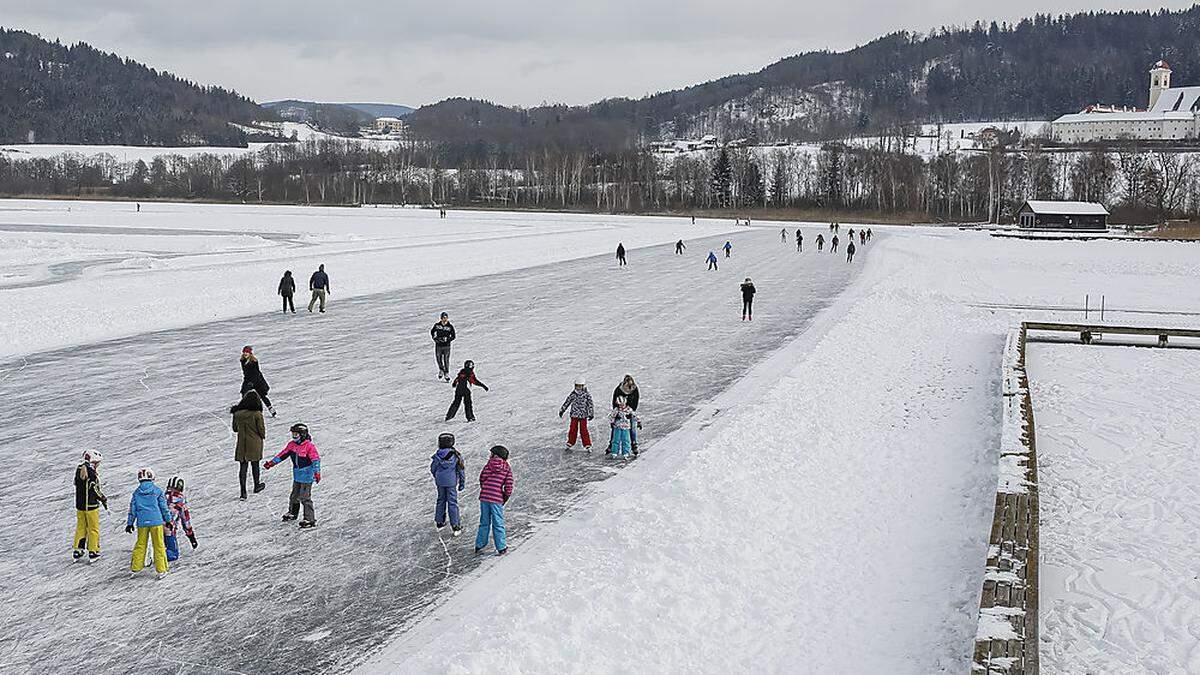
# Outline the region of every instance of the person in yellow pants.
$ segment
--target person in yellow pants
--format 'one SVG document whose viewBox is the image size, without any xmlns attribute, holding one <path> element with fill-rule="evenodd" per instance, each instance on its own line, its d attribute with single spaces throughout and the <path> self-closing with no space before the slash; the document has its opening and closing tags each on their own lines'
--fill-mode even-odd
<svg viewBox="0 0 1200 675">
<path fill-rule="evenodd" d="M 168 566 L 164 541 L 163 525 L 171 519 L 163 491 L 154 484 L 154 472 L 149 468 L 144 468 L 138 471 L 139 486 L 133 493 L 127 518 L 126 533 L 133 533 L 136 524 L 138 534 L 131 560 L 131 576 L 135 576 L 144 568 L 146 551 L 148 540 L 152 548 L 157 577 L 161 579 L 167 574 Z"/>
<path fill-rule="evenodd" d="M 89 563 L 97 560 L 100 556 L 99 509 L 102 505 L 107 510 L 107 499 L 100 488 L 98 470 L 102 455 L 97 451 L 88 450 L 83 453 L 83 461 L 76 469 L 74 479 L 75 490 L 76 526 L 72 542 L 73 551 L 72 556 L 74 560 L 81 560 L 87 553 Z"/>
</svg>

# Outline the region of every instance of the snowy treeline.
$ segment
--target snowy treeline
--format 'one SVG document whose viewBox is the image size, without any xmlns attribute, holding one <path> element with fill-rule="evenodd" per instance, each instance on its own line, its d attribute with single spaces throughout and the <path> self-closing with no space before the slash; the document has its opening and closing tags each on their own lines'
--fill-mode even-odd
<svg viewBox="0 0 1200 675">
<path fill-rule="evenodd" d="M 881 137 L 872 143 L 745 147 L 665 156 L 634 149 L 618 153 L 546 150 L 524 153 L 481 150 L 449 158 L 438 146 L 415 144 L 381 147 L 325 139 L 293 144 L 276 144 L 239 156 L 202 155 L 156 157 L 151 161 L 119 162 L 109 155 L 16 159 L 0 156 L 0 194 L 110 194 L 132 198 L 174 198 L 317 204 L 401 203 L 493 204 L 522 207 L 594 209 L 613 213 L 683 209 L 799 208 L 906 215 L 916 218 L 1008 222 L 1025 199 L 1076 199 L 1101 202 L 1115 210 L 1117 222 L 1136 222 L 1200 213 L 1200 161 L 1195 153 L 1127 147 L 1118 152 L 994 148 L 986 151 L 951 151 L 922 156 Z"/>
</svg>

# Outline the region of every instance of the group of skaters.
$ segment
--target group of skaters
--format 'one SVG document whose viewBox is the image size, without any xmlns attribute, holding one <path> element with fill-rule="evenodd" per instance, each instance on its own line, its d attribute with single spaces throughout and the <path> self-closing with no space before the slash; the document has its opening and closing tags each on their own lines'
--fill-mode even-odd
<svg viewBox="0 0 1200 675">
<path fill-rule="evenodd" d="M 830 253 L 837 253 L 840 242 L 839 235 L 841 225 L 837 223 L 830 223 L 829 230 L 832 234 L 829 242 L 831 246 Z M 851 227 L 847 233 L 848 241 L 846 249 L 848 263 L 852 262 L 857 249 L 855 242 L 856 231 Z M 858 234 L 859 246 L 863 246 L 873 238 L 873 229 L 869 228 L 859 228 Z M 795 232 L 796 251 L 801 253 L 803 249 L 803 234 L 799 228 Z M 818 252 L 823 251 L 826 240 L 823 234 L 819 233 L 815 240 Z M 781 229 L 781 241 L 787 243 L 787 229 Z"/>
<path fill-rule="evenodd" d="M 315 306 L 319 304 L 319 313 L 326 313 L 327 296 L 332 294 L 329 276 L 325 271 L 324 264 L 320 264 L 317 270 L 310 276 L 309 287 L 311 298 L 307 308 L 311 314 Z M 279 283 L 277 292 L 282 298 L 282 308 L 284 313 L 296 313 L 293 299 L 296 289 L 296 283 L 291 271 L 286 270 Z"/>
<path fill-rule="evenodd" d="M 239 464 L 240 499 L 244 501 L 267 488 L 261 473 L 285 462 L 292 465 L 292 485 L 282 522 L 299 521 L 298 526 L 305 530 L 317 526 L 312 487 L 321 482 L 321 457 L 307 425 L 299 421 L 290 427 L 291 438 L 281 450 L 263 463 L 266 440 L 264 409 L 273 417 L 277 415 L 269 397 L 269 387 L 252 346 L 246 345 L 241 354 L 242 383 L 240 400 L 230 408 L 231 428 L 236 437 L 234 458 Z M 162 490 L 151 467 L 140 468 L 126 517 L 126 533 L 137 533 L 129 567 L 134 577 L 144 569 L 148 549 L 158 578 L 163 578 L 179 555 L 178 537 L 181 531 L 193 549 L 198 546 L 182 476 L 172 476 Z M 492 541 L 498 556 L 507 552 L 504 506 L 513 494 L 514 481 L 507 447 L 494 445 L 479 476 L 480 519 L 474 550 L 480 554 Z M 108 500 L 100 486 L 101 452 L 86 450 L 74 474 L 76 526 L 72 542 L 72 559 L 93 562 L 101 558 L 99 509 L 108 509 Z M 463 530 L 457 493 L 466 488 L 466 465 L 451 433 L 441 433 L 429 467 L 437 493 L 433 521 L 439 531 L 449 522 L 454 537 Z M 638 456 L 638 433 L 643 427 L 637 411 L 641 393 L 633 377 L 627 374 L 613 391 L 607 420 L 610 433 L 605 456 L 624 459 Z M 455 377 L 450 378 L 450 350 L 457 334 L 445 311 L 431 329 L 439 380 L 453 385 L 455 395 L 444 419 L 450 421 L 462 406 L 468 422 L 475 421 L 470 387 L 488 388 L 475 374 L 473 361 L 467 359 Z M 568 450 L 580 442 L 586 451 L 591 451 L 592 439 L 588 424 L 595 419 L 595 403 L 581 375 L 559 409 L 559 416 L 571 415 L 566 442 Z M 330 282 L 322 264 L 310 279 L 310 313 L 317 302 L 324 313 Z M 749 276 L 742 283 L 743 321 L 752 321 L 755 285 Z M 279 284 L 287 312 L 296 286 L 289 270 Z M 854 256 L 854 230 L 849 230 L 848 261 Z M 838 224 L 831 224 L 833 252 L 838 246 Z M 858 232 L 861 245 L 872 239 L 870 228 Z M 619 244 L 617 253 L 619 264 L 625 265 L 625 248 Z M 710 269 L 716 269 L 717 255 L 711 250 L 708 257 Z M 803 234 L 796 229 L 797 252 L 802 250 Z M 723 247 L 726 259 L 731 255 L 732 243 L 728 240 Z M 686 247 L 682 240 L 675 243 L 677 255 Z M 824 237 L 817 235 L 818 251 L 823 249 Z M 786 244 L 787 230 L 781 230 L 781 238 Z"/>
</svg>

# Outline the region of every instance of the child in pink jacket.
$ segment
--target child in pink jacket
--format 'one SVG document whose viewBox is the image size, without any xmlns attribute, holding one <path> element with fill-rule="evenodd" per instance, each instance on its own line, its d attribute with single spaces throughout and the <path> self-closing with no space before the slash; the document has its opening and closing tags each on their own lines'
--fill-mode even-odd
<svg viewBox="0 0 1200 675">
<path fill-rule="evenodd" d="M 480 522 L 475 547 L 475 553 L 479 553 L 487 546 L 490 532 L 495 544 L 497 555 L 503 555 L 507 552 L 504 516 L 504 505 L 512 495 L 514 484 L 512 471 L 508 463 L 509 451 L 503 446 L 498 445 L 491 448 L 491 457 L 480 474 Z"/>
</svg>

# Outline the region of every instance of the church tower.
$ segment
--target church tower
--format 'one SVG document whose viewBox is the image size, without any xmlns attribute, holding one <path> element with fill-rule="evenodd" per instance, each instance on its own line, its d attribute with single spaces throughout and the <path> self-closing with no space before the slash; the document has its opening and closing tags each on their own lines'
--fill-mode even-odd
<svg viewBox="0 0 1200 675">
<path fill-rule="evenodd" d="M 1149 102 L 1148 109 L 1153 109 L 1161 93 L 1165 90 L 1170 88 L 1171 69 L 1165 60 L 1161 60 L 1156 62 L 1150 71 Z"/>
</svg>

